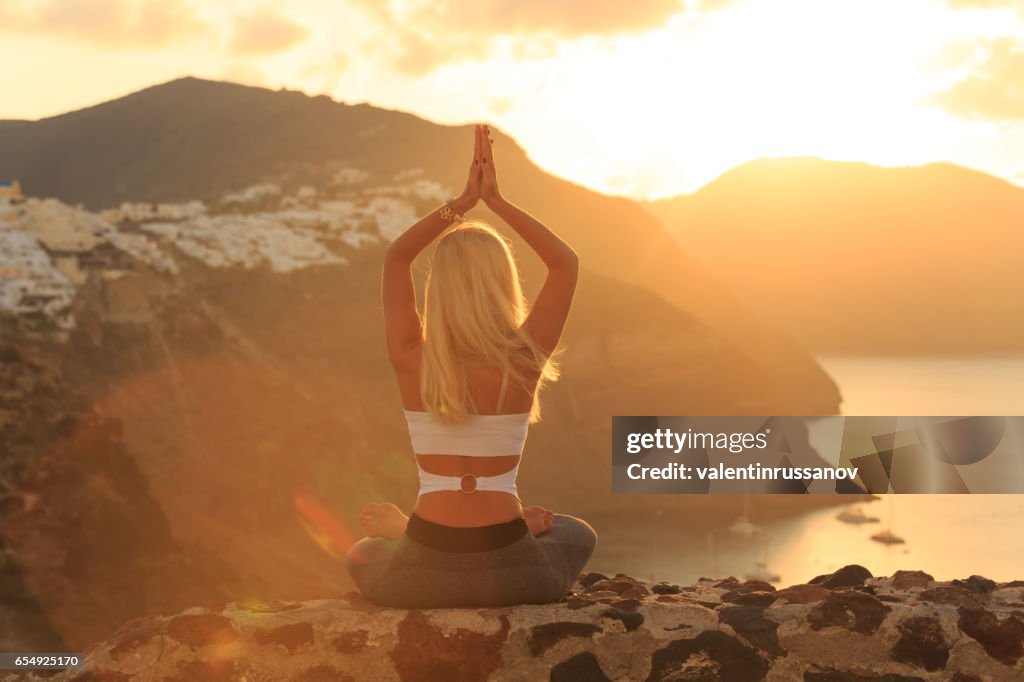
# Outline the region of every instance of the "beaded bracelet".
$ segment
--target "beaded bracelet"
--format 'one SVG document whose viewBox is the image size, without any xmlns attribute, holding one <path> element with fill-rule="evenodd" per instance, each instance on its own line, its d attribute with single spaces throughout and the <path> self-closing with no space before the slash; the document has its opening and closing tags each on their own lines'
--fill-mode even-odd
<svg viewBox="0 0 1024 682">
<path fill-rule="evenodd" d="M 445 202 L 445 206 L 440 209 L 440 217 L 449 223 L 456 222 L 464 222 L 465 220 L 464 216 L 455 212 L 451 205 L 451 198 Z"/>
</svg>

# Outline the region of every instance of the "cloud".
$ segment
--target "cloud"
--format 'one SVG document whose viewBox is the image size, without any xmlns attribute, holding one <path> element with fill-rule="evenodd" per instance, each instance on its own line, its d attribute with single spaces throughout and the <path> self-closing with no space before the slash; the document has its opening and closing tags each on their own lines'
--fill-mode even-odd
<svg viewBox="0 0 1024 682">
<path fill-rule="evenodd" d="M 193 6 L 184 0 L 35 0 L 26 3 L 15 0 L 0 0 L 0 32 L 50 35 L 105 47 L 122 48 L 158 48 L 197 37 L 207 31 L 207 26 L 198 19 Z"/>
<path fill-rule="evenodd" d="M 953 113 L 965 118 L 1012 119 L 1024 119 L 1024 46 L 1018 45 L 1014 39 L 1006 38 L 987 42 L 983 59 L 971 69 L 970 73 L 936 98 L 936 103 Z"/>
<path fill-rule="evenodd" d="M 350 59 L 344 52 L 337 52 L 324 59 L 318 59 L 311 62 L 300 74 L 301 81 L 307 85 L 309 90 L 320 92 L 331 93 L 336 91 L 342 78 L 348 71 L 350 67 Z"/>
<path fill-rule="evenodd" d="M 235 21 L 230 46 L 231 50 L 236 53 L 251 55 L 262 55 L 280 53 L 288 50 L 305 40 L 309 33 L 307 28 L 296 23 L 269 7 L 262 7 L 249 14 L 238 17 Z"/>
<path fill-rule="evenodd" d="M 657 28 L 685 9 L 682 0 L 635 0 L 631 2 L 594 2 L 590 0 L 497 0 L 490 2 L 475 0 L 450 0 L 438 2 L 395 3 L 384 0 L 353 0 L 353 4 L 361 8 L 384 28 L 389 41 L 378 45 L 378 50 L 388 53 L 394 66 L 405 73 L 416 74 L 428 72 L 442 64 L 486 54 L 491 41 L 499 37 L 513 37 L 519 50 L 535 42 L 548 43 L 553 37 L 568 38 L 629 34 Z"/>
<path fill-rule="evenodd" d="M 551 31 L 567 37 L 586 35 L 630 33 L 659 26 L 683 8 L 680 0 L 636 0 L 630 3 L 614 2 L 594 2 L 590 0 L 497 0 L 489 3 L 476 0 L 452 0 L 437 2 L 405 3 L 400 9 L 395 3 L 378 0 L 355 0 L 355 3 L 392 22 L 407 21 L 416 27 L 455 33 L 474 31 L 489 35 L 540 32 Z"/>
<path fill-rule="evenodd" d="M 947 6 L 955 10 L 1013 10 L 1020 16 L 1024 17 L 1024 2 L 1021 0 L 946 0 Z"/>
<path fill-rule="evenodd" d="M 738 0 L 696 0 L 694 5 L 695 9 L 706 12 L 714 11 L 728 7 L 736 4 Z"/>
<path fill-rule="evenodd" d="M 1019 0 L 947 0 L 948 4 L 954 8 L 995 8 L 1012 7 L 1018 4 Z"/>
</svg>

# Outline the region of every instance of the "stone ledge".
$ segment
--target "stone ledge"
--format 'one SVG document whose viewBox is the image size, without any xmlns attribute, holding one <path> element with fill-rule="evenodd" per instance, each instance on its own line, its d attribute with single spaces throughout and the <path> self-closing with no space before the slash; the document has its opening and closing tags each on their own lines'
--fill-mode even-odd
<svg viewBox="0 0 1024 682">
<path fill-rule="evenodd" d="M 555 604 L 486 609 L 405 610 L 376 607 L 354 592 L 341 599 L 253 604 L 233 603 L 210 608 L 194 608 L 173 616 L 148 616 L 125 623 L 112 637 L 87 651 L 88 670 L 26 678 L 81 682 L 104 681 L 287 680 L 291 682 L 405 680 L 575 681 L 580 680 L 804 680 L 809 682 L 947 680 L 1024 680 L 1024 582 L 998 584 L 976 576 L 963 581 L 938 582 L 919 570 L 876 579 L 862 567 L 846 567 L 830 575 L 780 590 L 764 582 L 702 579 L 693 585 L 647 584 L 624 575 L 586 574 L 566 600 Z"/>
</svg>

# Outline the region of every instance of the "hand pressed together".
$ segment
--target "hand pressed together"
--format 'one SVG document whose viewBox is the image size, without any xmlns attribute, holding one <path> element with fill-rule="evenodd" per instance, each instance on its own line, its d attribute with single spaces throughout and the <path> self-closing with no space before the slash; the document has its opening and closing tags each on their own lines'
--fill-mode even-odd
<svg viewBox="0 0 1024 682">
<path fill-rule="evenodd" d="M 477 123 L 474 127 L 474 152 L 465 188 L 460 196 L 452 202 L 453 208 L 458 212 L 463 214 L 474 207 L 479 200 L 483 199 L 486 204 L 492 208 L 502 199 L 497 185 L 496 172 L 493 155 L 493 141 L 490 136 L 489 126 Z"/>
</svg>

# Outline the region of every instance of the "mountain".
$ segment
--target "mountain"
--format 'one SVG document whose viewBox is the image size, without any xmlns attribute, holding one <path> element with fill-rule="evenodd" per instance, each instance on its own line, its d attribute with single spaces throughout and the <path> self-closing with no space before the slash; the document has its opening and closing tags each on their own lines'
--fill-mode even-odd
<svg viewBox="0 0 1024 682">
<path fill-rule="evenodd" d="M 0 504 L 0 535 L 8 566 L 20 567 L 3 589 L 34 594 L 25 614 L 72 614 L 40 623 L 34 640 L 23 625 L 21 643 L 54 646 L 52 629 L 72 648 L 96 638 L 109 623 L 89 620 L 89 609 L 132 586 L 131 597 L 116 602 L 118 616 L 220 601 L 315 598 L 351 588 L 338 559 L 345 546 L 360 535 L 354 516 L 367 501 L 391 500 L 408 510 L 415 496 L 415 473 L 397 393 L 383 347 L 378 274 L 388 236 L 433 206 L 463 178 L 468 129 L 437 126 L 407 114 L 236 85 L 184 79 L 72 114 L 0 129 L 0 177 L 18 177 L 28 195 L 58 197 L 61 201 L 27 200 L 10 207 L 11 227 L 0 229 L 0 259 L 26 251 L 44 283 L 27 313 L 0 316 L 0 353 L 11 388 L 0 393 L 0 441 L 11 455 L 0 459 L 0 479 L 12 504 Z M 520 476 L 525 500 L 571 513 L 639 514 L 654 509 L 679 513 L 681 525 L 734 515 L 734 501 L 722 496 L 611 496 L 608 452 L 612 414 L 830 414 L 839 406 L 836 386 L 796 344 L 751 314 L 693 261 L 650 215 L 633 202 L 598 195 L 538 171 L 508 137 L 497 135 L 504 193 L 555 226 L 580 252 L 585 269 L 566 335 L 564 378 L 544 393 L 545 420 L 532 429 Z M 535 292 L 541 272 L 538 260 L 517 240 L 528 292 Z M 759 502 L 765 513 L 811 507 L 825 499 Z M 123 555 L 109 547 L 114 538 L 128 538 Z M 63 538 L 75 534 L 76 553 L 68 554 Z M 76 496 L 65 482 L 91 482 Z M 96 442 L 95 422 L 110 439 Z"/>
<path fill-rule="evenodd" d="M 1021 351 L 1024 347 L 1024 321 L 1019 314 L 1020 301 L 1024 299 L 1024 279 L 1020 275 L 1020 256 L 1024 251 L 1024 189 L 987 175 L 948 164 L 901 168 L 880 168 L 861 163 L 830 162 L 812 158 L 760 159 L 729 171 L 694 194 L 649 203 L 648 207 L 676 237 L 681 245 L 738 295 L 740 300 L 815 351 L 841 353 L 964 353 Z"/>
<path fill-rule="evenodd" d="M 361 105 L 344 105 L 325 97 L 184 78 L 86 109 L 0 131 L 0 177 L 19 177 L 27 194 L 54 197 L 96 209 L 114 206 L 123 201 L 181 201 L 207 198 L 259 182 L 278 180 L 318 183 L 324 180 L 324 169 L 340 162 L 372 173 L 391 174 L 404 169 L 419 169 L 448 188 L 461 188 L 468 163 L 470 128 L 440 126 L 407 114 Z M 580 253 L 585 267 L 653 292 L 713 327 L 767 372 L 777 398 L 773 413 L 831 413 L 838 408 L 837 388 L 814 361 L 769 321 L 755 320 L 724 286 L 704 272 L 647 213 L 631 200 L 602 196 L 538 170 L 512 140 L 499 133 L 495 138 L 504 194 L 552 224 Z"/>
</svg>

